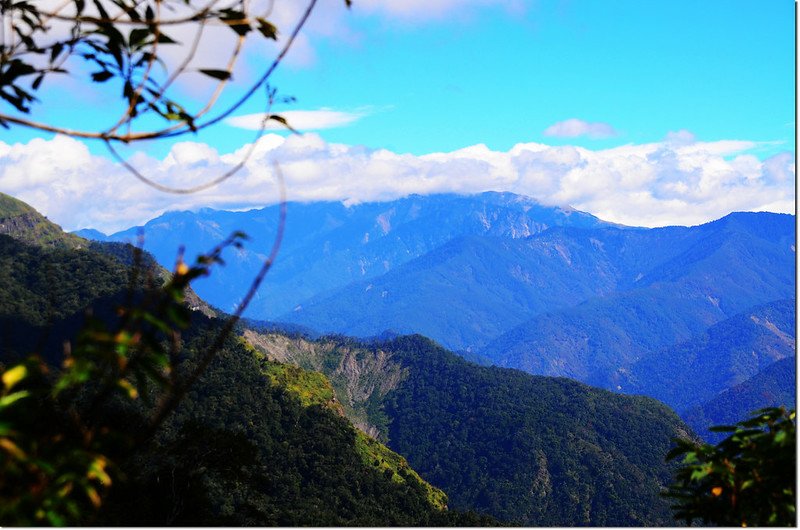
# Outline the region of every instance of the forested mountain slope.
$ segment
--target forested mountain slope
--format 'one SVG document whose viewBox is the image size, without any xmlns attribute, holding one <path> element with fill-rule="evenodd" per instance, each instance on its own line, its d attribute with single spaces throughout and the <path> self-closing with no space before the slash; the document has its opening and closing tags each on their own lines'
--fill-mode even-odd
<svg viewBox="0 0 800 530">
<path fill-rule="evenodd" d="M 735 213 L 702 226 L 647 229 L 614 226 L 574 210 L 541 206 L 529 198 L 508 194 L 487 193 L 473 196 L 440 195 L 345 206 L 339 203 L 290 204 L 286 237 L 275 266 L 250 314 L 320 331 L 367 337 L 385 333 L 421 333 L 449 347 L 494 363 L 547 375 L 563 375 L 614 390 L 631 391 L 627 372 L 640 359 L 701 334 L 712 325 L 756 305 L 794 296 L 794 216 L 768 213 Z M 227 257 L 228 266 L 199 287 L 220 307 L 232 308 L 261 259 L 256 254 L 276 232 L 276 207 L 246 212 L 199 211 L 169 213 L 145 225 L 147 246 L 155 250 L 162 263 L 172 263 L 176 247 L 185 241 L 190 247 L 217 243 L 233 226 L 248 232 L 258 240 Z M 111 236 L 117 239 L 133 236 L 133 230 Z M 637 390 L 647 392 L 646 380 Z"/>
<path fill-rule="evenodd" d="M 393 449 L 403 454 L 425 479 L 448 492 L 451 507 L 475 509 L 518 524 L 531 525 L 672 525 L 668 502 L 658 494 L 670 479 L 671 467 L 663 462 L 673 437 L 686 436 L 688 429 L 668 407 L 649 398 L 617 395 L 562 378 L 536 377 L 520 371 L 473 365 L 420 336 L 403 337 L 386 342 L 362 343 L 351 339 L 331 337 L 314 341 L 249 329 L 244 337 L 268 356 L 327 373 L 345 410 L 360 425 L 377 433 Z"/>
<path fill-rule="evenodd" d="M 361 525 L 374 526 L 407 525 L 494 524 L 492 519 L 446 510 L 447 496 L 423 481 L 403 458 L 355 429 L 345 417 L 325 377 L 268 361 L 235 336 L 230 336 L 215 359 L 160 430 L 126 459 L 115 462 L 120 472 L 102 509 L 96 516 L 86 515 L 85 524 L 122 525 Z M 73 341 L 88 308 L 99 319 L 114 322 L 117 304 L 129 303 L 129 285 L 133 285 L 133 302 L 149 289 L 147 274 L 140 270 L 139 280 L 130 283 L 129 257 L 122 251 L 118 258 L 86 248 L 73 249 L 25 243 L 0 234 L 0 318 L 3 334 L 0 343 L 0 367 L 34 350 L 42 354 L 56 371 L 61 361 L 65 342 Z M 188 373 L 222 327 L 222 321 L 194 311 L 191 327 L 181 334 L 180 373 Z M 112 399 L 99 412 L 116 425 L 118 440 L 139 439 L 154 404 L 143 400 L 133 407 Z"/>
<path fill-rule="evenodd" d="M 797 360 L 795 356 L 784 358 L 771 364 L 750 378 L 718 394 L 704 403 L 690 408 L 682 414 L 688 424 L 698 433 L 711 443 L 715 443 L 725 438 L 726 433 L 712 432 L 708 431 L 709 426 L 732 425 L 744 418 L 749 417 L 758 409 L 777 406 L 784 406 L 789 410 L 796 409 L 796 364 Z"/>
<path fill-rule="evenodd" d="M 568 376 L 605 387 L 627 391 L 624 375 L 637 360 L 671 345 L 689 340 L 714 324 L 754 306 L 792 297 L 795 289 L 793 240 L 794 216 L 763 214 L 733 214 L 713 223 L 685 229 L 654 229 L 644 233 L 628 232 L 613 235 L 629 240 L 616 248 L 603 242 L 603 248 L 614 248 L 615 255 L 623 255 L 626 259 L 616 260 L 626 272 L 616 292 L 592 298 L 572 307 L 538 315 L 500 336 L 479 352 L 500 365 L 518 367 L 537 373 Z M 647 254 L 651 248 L 658 260 L 629 259 L 632 252 Z M 604 242 L 610 229 L 593 233 L 597 241 Z M 638 391 L 649 392 L 647 380 L 640 379 Z M 648 241 L 640 241 L 647 234 Z"/>
<path fill-rule="evenodd" d="M 648 355 L 635 364 L 626 375 L 628 382 L 626 386 L 631 392 L 638 393 L 646 392 L 681 411 L 709 400 L 718 394 L 745 381 L 777 361 L 795 355 L 796 347 L 795 299 L 787 299 L 757 306 L 716 324 L 690 340 Z M 754 403 L 748 412 L 762 406 Z M 776 406 L 783 403 L 769 403 Z M 746 401 L 741 405 L 748 406 Z"/>
<path fill-rule="evenodd" d="M 48 220 L 33 208 L 25 203 L 8 195 L 0 193 L 0 234 L 8 235 L 20 240 L 33 244 L 71 248 L 77 248 L 85 245 L 86 241 L 79 237 L 63 232 L 60 227 Z"/>
</svg>

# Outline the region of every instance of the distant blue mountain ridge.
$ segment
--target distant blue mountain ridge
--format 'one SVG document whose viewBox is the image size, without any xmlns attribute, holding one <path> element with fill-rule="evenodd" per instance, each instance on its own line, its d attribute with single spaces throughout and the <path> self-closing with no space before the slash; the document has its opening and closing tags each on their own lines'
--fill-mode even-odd
<svg viewBox="0 0 800 530">
<path fill-rule="evenodd" d="M 280 255 L 247 316 L 332 333 L 366 337 L 388 333 L 421 333 L 471 358 L 536 374 L 565 376 L 608 389 L 657 396 L 680 411 L 702 403 L 756 375 L 763 363 L 739 372 L 718 368 L 742 359 L 736 349 L 748 344 L 765 345 L 777 332 L 793 337 L 795 280 L 795 216 L 770 213 L 733 213 L 713 222 L 693 227 L 635 228 L 611 224 L 575 209 L 544 206 L 525 196 L 493 192 L 470 196 L 448 195 L 412 196 L 394 201 L 346 206 L 337 202 L 289 203 L 286 235 Z M 226 266 L 196 285 L 197 292 L 212 304 L 230 312 L 244 291 L 276 234 L 277 206 L 243 212 L 203 211 L 166 213 L 144 225 L 145 247 L 167 268 L 174 262 L 177 247 L 185 244 L 189 256 L 209 249 L 234 230 L 243 230 L 255 239 L 243 250 L 230 250 L 225 256 Z M 766 324 L 751 328 L 752 336 L 726 334 L 730 340 L 715 341 L 714 326 L 734 319 L 762 318 L 764 305 L 772 308 Z M 770 363 L 794 354 L 795 345 L 784 342 L 769 353 Z M 138 228 L 107 236 L 111 240 L 134 240 Z M 698 385 L 691 371 L 714 367 Z M 708 363 L 686 361 L 688 349 L 707 359 Z"/>
<path fill-rule="evenodd" d="M 587 227 L 610 225 L 593 216 L 570 208 L 546 207 L 529 198 L 509 193 L 488 192 L 475 196 L 444 195 L 412 196 L 391 202 L 365 203 L 347 206 L 340 202 L 288 203 L 286 231 L 279 257 L 267 278 L 259 298 L 252 305 L 247 314 L 251 318 L 274 319 L 314 296 L 342 287 L 354 281 L 379 276 L 460 236 L 481 235 L 515 239 L 538 233 L 552 226 L 566 225 Z M 174 265 L 177 249 L 183 244 L 187 257 L 206 252 L 235 230 L 243 231 L 253 239 L 244 249 L 223 254 L 227 265 L 210 277 L 197 282 L 196 289 L 205 300 L 228 312 L 235 307 L 276 235 L 279 207 L 274 205 L 261 209 L 239 212 L 222 211 L 204 208 L 197 212 L 168 212 L 140 227 L 135 227 L 107 236 L 91 229 L 76 231 L 78 235 L 91 239 L 135 242 L 140 228 L 145 232 L 145 248 L 167 267 Z"/>
</svg>

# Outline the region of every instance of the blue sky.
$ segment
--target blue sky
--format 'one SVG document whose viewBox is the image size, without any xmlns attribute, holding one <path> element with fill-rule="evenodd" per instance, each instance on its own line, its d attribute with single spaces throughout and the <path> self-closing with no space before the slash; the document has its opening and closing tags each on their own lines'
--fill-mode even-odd
<svg viewBox="0 0 800 530">
<path fill-rule="evenodd" d="M 388 23 L 352 13 L 351 24 L 364 37 L 356 47 L 333 39 L 320 41 L 316 63 L 311 69 L 283 69 L 277 84 L 298 98 L 298 107 L 354 110 L 366 105 L 375 107 L 375 113 L 348 127 L 323 133 L 327 140 L 351 144 L 361 144 L 417 154 L 454 149 L 478 143 L 503 151 L 520 142 L 578 143 L 593 148 L 661 140 L 668 131 L 687 129 L 703 140 L 742 139 L 783 141 L 788 149 L 794 142 L 794 7 L 792 1 L 586 1 L 530 2 L 520 9 L 478 8 L 462 19 Z M 548 139 L 541 133 L 551 124 L 571 118 L 610 124 L 619 135 L 601 140 Z"/>
<path fill-rule="evenodd" d="M 407 192 L 472 191 L 503 186 L 551 202 L 565 201 L 619 222 L 650 225 L 701 222 L 735 209 L 794 210 L 794 3 L 790 0 L 748 1 L 539 0 L 356 0 L 349 12 L 340 0 L 322 0 L 302 37 L 271 81 L 283 94 L 297 97 L 297 102 L 277 108 L 310 134 L 303 140 L 291 139 L 291 160 L 317 165 L 313 178 L 297 174 L 295 196 L 300 199 L 389 199 Z M 253 132 L 240 126 L 263 109 L 263 99 L 255 99 L 236 112 L 237 117 L 179 146 L 183 163 L 169 142 L 138 144 L 126 152 L 140 158 L 142 165 L 168 181 L 170 172 L 189 162 L 192 171 L 214 171 L 231 162 L 230 155 L 252 140 Z M 69 78 L 45 90 L 35 118 L 84 127 L 102 126 L 108 118 L 107 100 L 78 78 Z M 0 174 L 0 189 L 15 191 L 72 227 L 89 223 L 111 227 L 110 215 L 85 218 L 49 204 L 46 187 L 59 180 L 64 201 L 70 193 L 89 194 L 54 170 L 39 187 Z M 247 202 L 241 189 L 222 189 L 189 202 L 139 197 L 146 206 L 116 223 L 137 222 L 171 207 L 246 207 L 270 200 L 265 195 Z M 318 177 L 332 168 L 370 173 L 372 180 L 385 178 L 386 188 L 361 195 Z M 649 174 L 631 194 L 648 195 L 639 202 L 616 196 L 615 201 L 639 204 L 639 210 L 624 211 L 598 200 L 603 188 L 636 181 L 643 172 Z M 0 132 L 0 143 L 17 147 L 15 165 L 35 137 L 53 143 L 53 136 L 16 128 Z M 112 170 L 103 146 L 88 141 L 81 146 L 60 141 L 58 149 L 77 149 L 106 173 Z M 262 69 L 268 54 L 251 50 L 236 78 L 243 82 Z M 468 188 L 456 182 L 455 159 L 487 177 Z M 362 160 L 365 155 L 385 150 L 393 157 L 388 169 Z M 420 170 L 429 179 L 398 188 L 395 180 Z M 302 2 L 279 0 L 287 22 Z M 733 188 L 752 201 L 722 201 L 720 195 Z M 429 153 L 451 153 L 435 168 L 427 166 Z M 526 159 L 515 146 L 528 144 L 541 160 Z M 0 151 L 0 171 L 11 166 L 12 150 Z M 350 157 L 346 166 L 325 165 L 345 151 Z M 582 179 L 590 179 L 598 195 L 566 187 L 584 187 Z M 490 154 L 458 151 L 483 144 Z M 656 200 L 664 215 L 647 218 Z M 183 95 L 194 97 L 192 83 L 183 86 Z M 645 161 L 646 167 L 627 163 L 632 156 Z M 689 206 L 695 211 L 684 219 L 678 214 Z M 281 141 L 271 136 L 266 143 L 276 147 Z M 530 183 L 548 181 L 537 188 Z"/>
</svg>

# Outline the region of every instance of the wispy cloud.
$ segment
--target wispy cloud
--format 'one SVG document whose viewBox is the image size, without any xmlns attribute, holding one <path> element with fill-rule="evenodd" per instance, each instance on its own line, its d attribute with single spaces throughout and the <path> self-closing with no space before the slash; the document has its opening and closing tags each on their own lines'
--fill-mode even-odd
<svg viewBox="0 0 800 530">
<path fill-rule="evenodd" d="M 324 108 L 316 110 L 292 110 L 279 112 L 281 116 L 286 119 L 290 126 L 301 131 L 306 131 L 328 129 L 346 126 L 367 115 L 367 111 L 350 112 L 338 111 Z M 224 121 L 229 125 L 250 130 L 259 130 L 264 117 L 264 113 L 258 113 L 232 117 Z M 286 129 L 283 125 L 273 120 L 267 122 L 266 128 L 270 130 L 277 130 Z"/>
<path fill-rule="evenodd" d="M 109 232 L 140 224 L 168 210 L 206 208 L 236 209 L 261 207 L 278 201 L 277 185 L 272 170 L 272 161 L 279 162 L 291 201 L 336 200 L 355 202 L 388 200 L 414 193 L 475 193 L 488 190 L 511 191 L 533 197 L 544 204 L 569 205 L 614 222 L 642 226 L 687 225 L 703 223 L 735 211 L 794 211 L 795 155 L 788 150 L 762 160 L 752 154 L 764 143 L 741 140 L 699 141 L 684 134 L 653 143 L 594 150 L 573 146 L 553 146 L 536 143 L 521 143 L 506 151 L 494 151 L 481 144 L 454 151 L 417 156 L 378 149 L 329 143 L 313 133 L 296 136 L 265 135 L 242 171 L 217 187 L 189 196 L 166 195 L 146 186 L 104 157 L 92 155 L 82 142 L 64 137 L 11 145 L 0 142 L 0 189 L 29 203 L 68 229 L 91 227 Z M 233 153 L 221 153 L 204 143 L 186 142 L 175 145 L 167 156 L 160 160 L 138 152 L 132 160 L 147 175 L 167 185 L 184 186 L 210 181 L 240 161 L 246 146 Z"/>
<path fill-rule="evenodd" d="M 588 122 L 583 120 L 572 118 L 554 124 L 550 126 L 543 131 L 544 135 L 550 137 L 574 138 L 584 136 L 594 139 L 602 139 L 617 136 L 617 133 L 611 125 L 601 122 Z"/>
</svg>

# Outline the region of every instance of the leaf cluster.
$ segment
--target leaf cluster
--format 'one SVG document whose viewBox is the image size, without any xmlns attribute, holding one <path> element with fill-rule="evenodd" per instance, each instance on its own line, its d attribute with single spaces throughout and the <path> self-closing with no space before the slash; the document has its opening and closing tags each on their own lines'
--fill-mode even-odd
<svg viewBox="0 0 800 530">
<path fill-rule="evenodd" d="M 705 524 L 724 526 L 796 526 L 796 413 L 782 407 L 759 410 L 750 418 L 733 425 L 711 428 L 717 432 L 731 433 L 716 445 L 685 440 L 675 440 L 676 446 L 667 455 L 668 460 L 682 458 L 680 467 L 666 495 L 676 501 L 673 507 L 676 519 L 689 523 L 698 520 Z"/>
<path fill-rule="evenodd" d="M 272 7 L 258 13 L 250 0 L 223 2 L 216 0 L 68 0 L 49 9 L 40 3 L 23 0 L 0 0 L 0 15 L 10 31 L 0 33 L 0 98 L 19 113 L 29 114 L 38 98 L 34 95 L 52 74 L 87 73 L 92 83 L 111 84 L 122 100 L 120 116 L 104 131 L 81 131 L 33 121 L 9 114 L 0 113 L 0 125 L 8 128 L 11 123 L 82 137 L 129 141 L 185 134 L 218 122 L 252 96 L 260 86 L 266 86 L 267 80 L 286 52 L 316 3 L 311 0 L 302 19 L 288 34 L 285 45 L 262 76 L 252 85 L 241 92 L 237 103 L 210 119 L 197 123 L 212 110 L 231 79 L 246 40 L 254 34 L 268 41 L 278 41 L 280 31 L 270 20 Z M 230 28 L 234 44 L 227 60 L 218 65 L 199 54 L 199 44 L 206 27 Z M 195 106 L 177 95 L 173 86 L 178 78 L 197 74 L 205 76 L 217 84 L 209 97 Z M 132 131 L 133 124 L 146 114 L 154 114 L 162 119 L 162 126 L 146 131 Z M 181 42 L 182 29 L 189 28 L 195 36 Z M 177 49 L 184 56 L 178 63 L 169 59 Z M 269 115 L 267 119 L 286 123 L 280 116 Z M 267 98 L 271 104 L 275 94 L 268 89 Z M 211 61 L 208 67 L 193 66 Z"/>
</svg>

